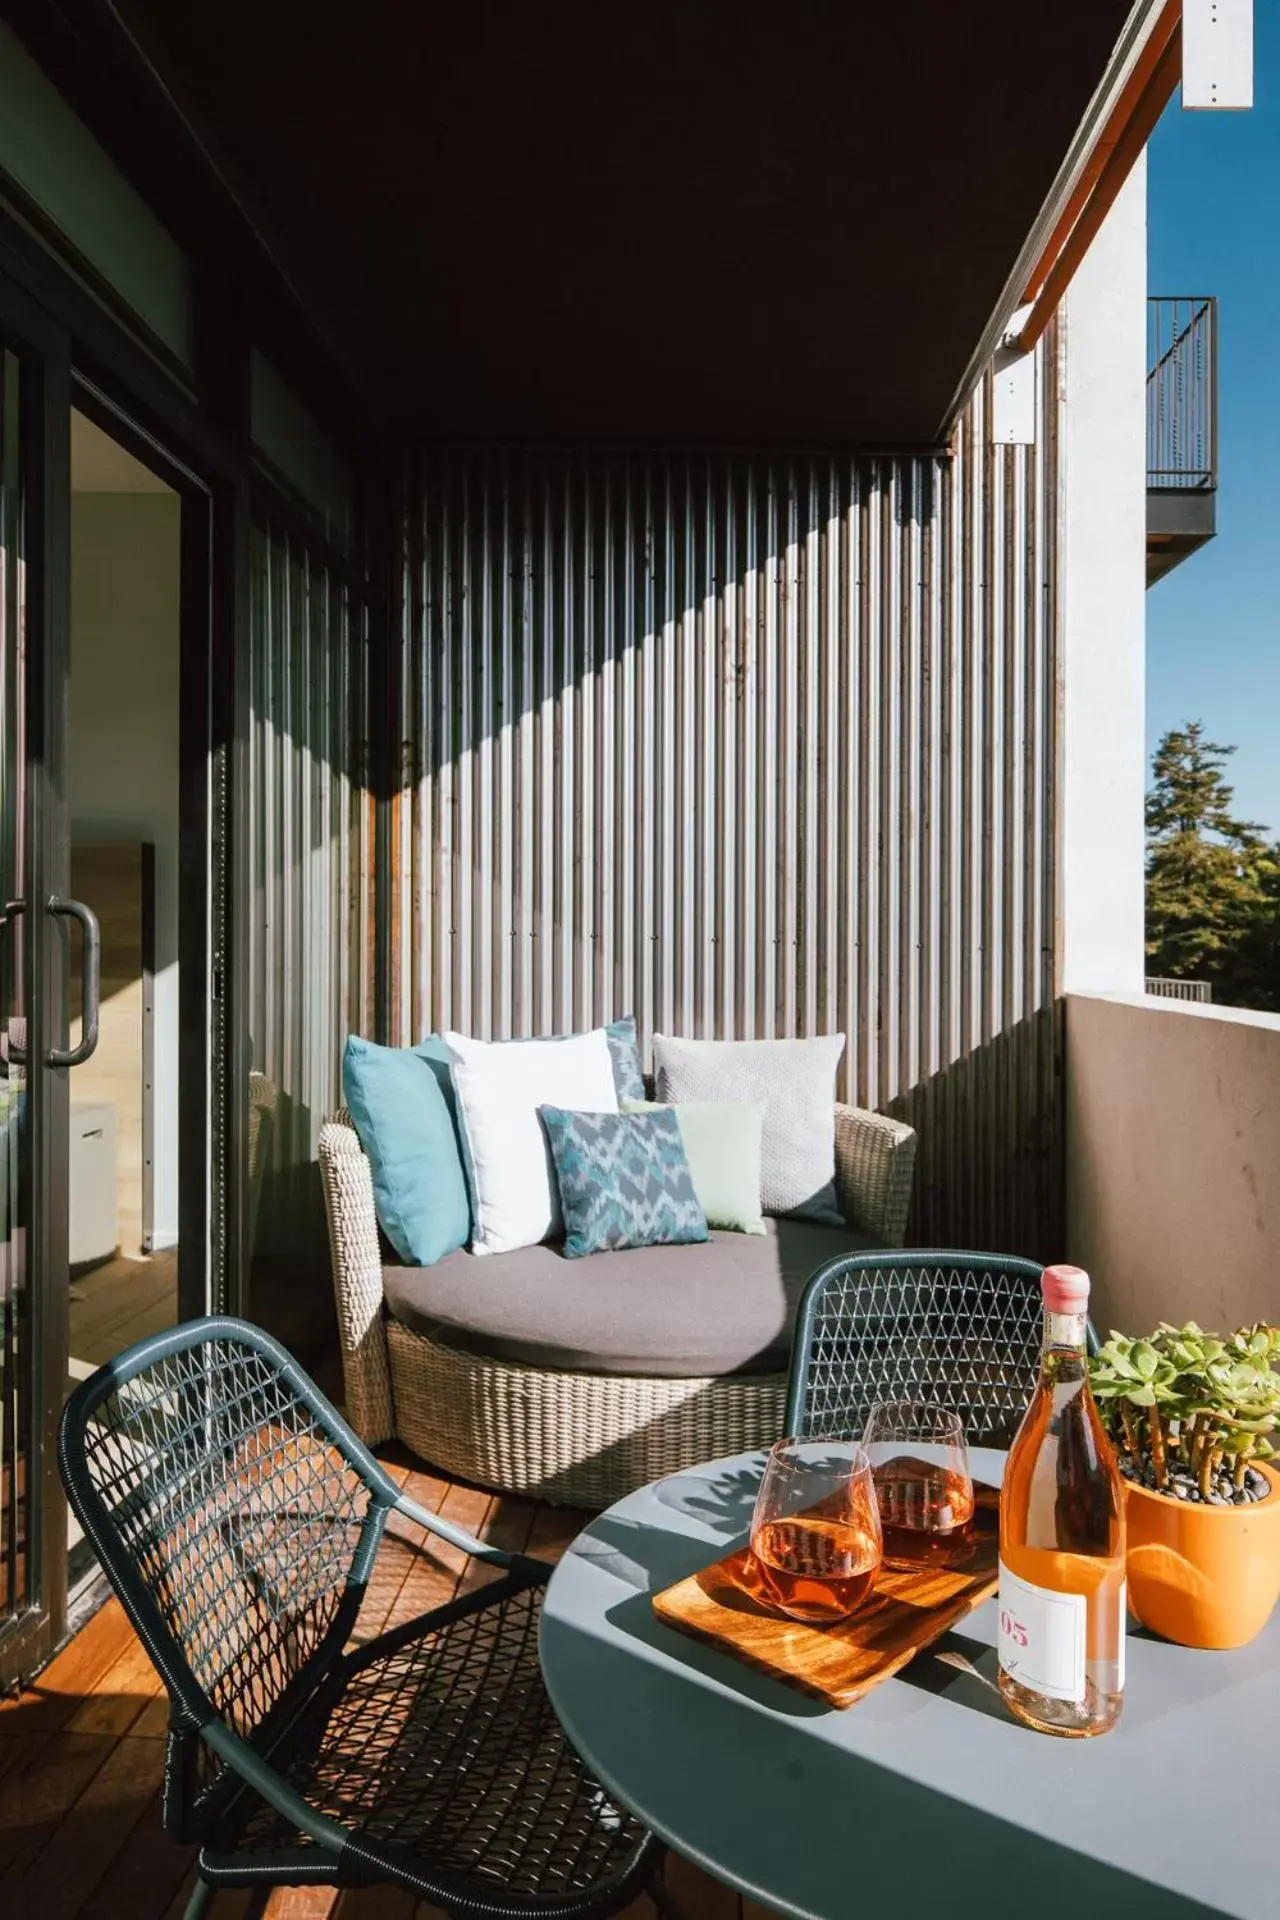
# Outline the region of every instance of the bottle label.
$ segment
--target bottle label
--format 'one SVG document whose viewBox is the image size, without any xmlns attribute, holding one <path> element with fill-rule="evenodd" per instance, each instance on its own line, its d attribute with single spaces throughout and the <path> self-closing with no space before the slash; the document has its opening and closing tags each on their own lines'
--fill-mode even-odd
<svg viewBox="0 0 1280 1920">
<path fill-rule="evenodd" d="M 1044 1589 L 1018 1577 L 1001 1561 L 999 1568 L 998 1609 L 998 1656 L 1001 1667 L 1020 1685 L 1047 1697 L 1080 1704 L 1085 1700 L 1087 1608 L 1085 1596 Z"/>
</svg>

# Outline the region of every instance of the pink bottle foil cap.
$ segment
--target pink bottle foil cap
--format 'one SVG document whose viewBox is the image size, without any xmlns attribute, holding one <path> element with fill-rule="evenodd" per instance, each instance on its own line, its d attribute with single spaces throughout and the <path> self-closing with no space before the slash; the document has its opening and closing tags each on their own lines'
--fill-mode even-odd
<svg viewBox="0 0 1280 1920">
<path fill-rule="evenodd" d="M 1063 1314 L 1078 1314 L 1087 1311 L 1090 1289 L 1090 1278 L 1084 1270 L 1070 1265 L 1055 1265 L 1044 1269 L 1041 1282 L 1044 1305 L 1051 1312 Z"/>
</svg>

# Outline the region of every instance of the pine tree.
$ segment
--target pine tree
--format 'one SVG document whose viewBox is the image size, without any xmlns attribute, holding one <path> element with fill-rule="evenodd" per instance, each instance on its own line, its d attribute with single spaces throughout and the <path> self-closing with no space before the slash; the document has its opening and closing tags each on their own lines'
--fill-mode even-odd
<svg viewBox="0 0 1280 1920">
<path fill-rule="evenodd" d="M 1260 926 L 1274 915 L 1272 863 L 1259 825 L 1233 817 L 1233 791 L 1222 770 L 1235 749 L 1206 740 L 1201 722 L 1166 732 L 1153 757 L 1154 784 L 1146 802 L 1147 856 L 1147 948 L 1150 974 L 1208 980 L 1214 984 L 1217 998 L 1233 999 L 1234 978 L 1243 949 L 1258 937 Z"/>
<path fill-rule="evenodd" d="M 1242 943 L 1234 953 L 1219 997 L 1229 1004 L 1280 1013 L 1280 842 L 1268 848 L 1258 867 L 1258 876 L 1263 898 L 1261 909 L 1251 917 L 1250 927 Z"/>
</svg>

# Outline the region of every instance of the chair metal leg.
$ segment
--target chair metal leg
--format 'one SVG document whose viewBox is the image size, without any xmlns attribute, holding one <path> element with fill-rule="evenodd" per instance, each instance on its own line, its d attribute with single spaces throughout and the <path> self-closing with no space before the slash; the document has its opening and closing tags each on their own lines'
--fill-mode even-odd
<svg viewBox="0 0 1280 1920">
<path fill-rule="evenodd" d="M 184 1913 L 184 1920 L 199 1920 L 208 1913 L 214 1896 L 215 1889 L 201 1878 L 197 1872 L 197 1877 Z"/>
</svg>

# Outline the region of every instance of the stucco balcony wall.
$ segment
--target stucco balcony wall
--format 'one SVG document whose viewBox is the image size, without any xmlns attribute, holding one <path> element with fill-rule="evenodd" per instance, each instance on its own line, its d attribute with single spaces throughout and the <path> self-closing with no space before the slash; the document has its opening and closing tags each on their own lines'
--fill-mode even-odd
<svg viewBox="0 0 1280 1920">
<path fill-rule="evenodd" d="M 1095 1277 L 1095 1324 L 1138 1333 L 1159 1321 L 1192 1318 L 1219 1332 L 1256 1319 L 1280 1319 L 1280 1016 L 1129 995 L 1070 996 L 1066 1016 L 1067 1237 L 1069 1255 Z"/>
</svg>

